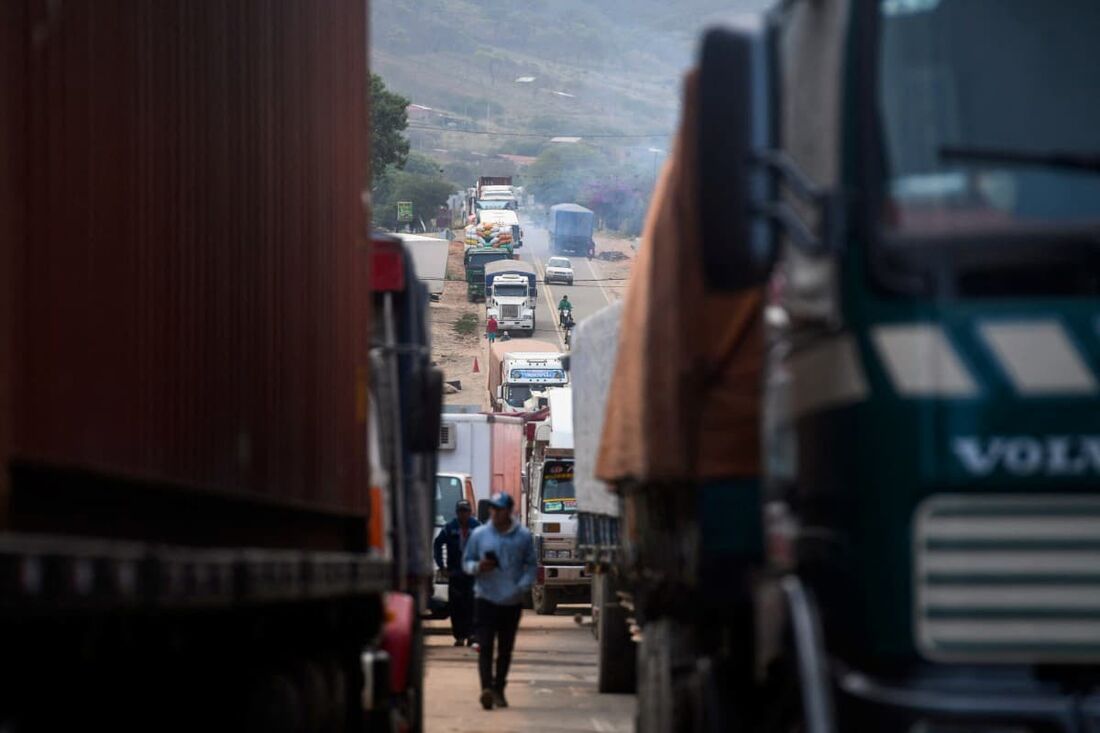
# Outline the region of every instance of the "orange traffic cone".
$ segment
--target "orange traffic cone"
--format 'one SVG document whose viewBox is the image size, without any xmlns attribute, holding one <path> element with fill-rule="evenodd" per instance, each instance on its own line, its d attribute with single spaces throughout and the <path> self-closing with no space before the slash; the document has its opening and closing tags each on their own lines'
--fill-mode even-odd
<svg viewBox="0 0 1100 733">
<path fill-rule="evenodd" d="M 473 373 L 479 373 L 480 371 L 477 357 L 475 355 L 473 363 Z"/>
</svg>

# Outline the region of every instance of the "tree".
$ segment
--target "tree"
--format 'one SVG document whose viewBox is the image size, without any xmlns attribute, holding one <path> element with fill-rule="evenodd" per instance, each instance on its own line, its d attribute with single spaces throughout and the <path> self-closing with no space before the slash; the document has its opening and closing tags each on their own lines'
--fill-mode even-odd
<svg viewBox="0 0 1100 733">
<path fill-rule="evenodd" d="M 438 161 L 425 154 L 416 152 L 410 152 L 402 169 L 407 172 L 431 176 L 435 176 L 443 172 L 443 170 Z"/>
<path fill-rule="evenodd" d="M 389 168 L 379 182 L 373 197 L 373 218 L 376 225 L 392 229 L 398 228 L 397 213 L 397 201 L 410 201 L 413 205 L 414 223 L 418 224 L 421 219 L 430 227 L 439 207 L 447 204 L 448 197 L 456 191 L 456 187 L 437 174 L 429 175 L 398 170 Z"/>
<path fill-rule="evenodd" d="M 525 169 L 522 182 L 538 200 L 549 205 L 576 201 L 587 183 L 598 178 L 608 165 L 603 156 L 593 148 L 578 144 L 554 144 L 547 147 L 530 166 Z"/>
<path fill-rule="evenodd" d="M 388 90 L 380 76 L 371 74 L 371 159 L 372 183 L 377 186 L 388 166 L 403 167 L 409 152 L 409 142 L 402 133 L 408 127 L 407 110 L 410 101 L 404 97 Z"/>
</svg>

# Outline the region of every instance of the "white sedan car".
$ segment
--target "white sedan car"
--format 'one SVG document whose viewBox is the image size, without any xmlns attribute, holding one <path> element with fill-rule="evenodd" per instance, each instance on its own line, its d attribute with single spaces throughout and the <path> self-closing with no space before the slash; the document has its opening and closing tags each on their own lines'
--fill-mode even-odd
<svg viewBox="0 0 1100 733">
<path fill-rule="evenodd" d="M 568 285 L 572 285 L 574 280 L 574 273 L 569 259 L 564 257 L 551 257 L 547 262 L 545 270 L 545 280 L 547 283 L 554 282 L 564 283 Z"/>
</svg>

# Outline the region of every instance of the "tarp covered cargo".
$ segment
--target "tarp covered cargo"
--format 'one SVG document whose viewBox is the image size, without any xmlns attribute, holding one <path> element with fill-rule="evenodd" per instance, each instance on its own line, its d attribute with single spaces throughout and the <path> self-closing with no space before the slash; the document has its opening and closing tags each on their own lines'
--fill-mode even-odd
<svg viewBox="0 0 1100 733">
<path fill-rule="evenodd" d="M 596 472 L 605 481 L 671 482 L 754 475 L 759 473 L 759 434 L 763 357 L 762 289 L 732 293 L 707 292 L 703 277 L 698 195 L 697 74 L 687 77 L 683 116 L 674 151 L 660 177 L 646 223 L 643 242 L 625 298 L 621 330 Z"/>
<path fill-rule="evenodd" d="M 497 389 L 501 384 L 501 364 L 506 354 L 513 353 L 560 353 L 559 346 L 549 343 L 531 339 L 515 340 L 496 342 L 490 347 L 490 358 L 488 380 L 488 389 L 491 402 L 495 401 Z"/>
<path fill-rule="evenodd" d="M 606 307 L 579 323 L 574 331 L 570 356 L 570 380 L 572 388 L 575 441 L 575 460 L 574 479 L 578 511 L 609 516 L 618 516 L 618 501 L 609 491 L 606 483 L 596 478 L 595 470 L 611 378 L 615 365 L 622 312 L 622 302 L 617 302 Z"/>
<path fill-rule="evenodd" d="M 591 238 L 594 227 L 594 214 L 591 210 L 576 204 L 556 204 L 550 208 L 550 212 L 548 228 L 551 235 L 560 238 Z"/>
<path fill-rule="evenodd" d="M 529 297 L 537 296 L 537 274 L 532 264 L 526 261 L 513 259 L 511 260 L 504 260 L 488 263 L 485 267 L 485 287 L 487 293 L 494 279 L 498 276 L 504 274 L 514 274 L 527 277 L 529 285 Z"/>
</svg>

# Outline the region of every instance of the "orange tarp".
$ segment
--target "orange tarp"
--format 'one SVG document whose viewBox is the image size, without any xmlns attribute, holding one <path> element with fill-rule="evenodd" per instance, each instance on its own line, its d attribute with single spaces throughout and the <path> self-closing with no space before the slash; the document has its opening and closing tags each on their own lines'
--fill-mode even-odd
<svg viewBox="0 0 1100 733">
<path fill-rule="evenodd" d="M 683 114 L 675 148 L 658 181 L 645 227 L 642 245 L 625 299 L 617 360 L 613 376 L 597 466 L 597 476 L 606 481 L 686 481 L 758 474 L 760 459 L 759 431 L 764 344 L 761 288 L 735 293 L 707 292 L 703 279 L 701 233 L 699 222 L 696 115 L 698 107 L 697 75 L 693 73 L 686 78 Z"/>
</svg>

